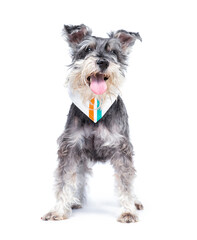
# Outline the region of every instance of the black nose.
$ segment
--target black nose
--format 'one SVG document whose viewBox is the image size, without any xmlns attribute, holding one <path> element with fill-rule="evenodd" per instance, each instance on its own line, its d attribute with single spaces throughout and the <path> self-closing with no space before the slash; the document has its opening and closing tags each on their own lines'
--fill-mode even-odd
<svg viewBox="0 0 197 240">
<path fill-rule="evenodd" d="M 108 68 L 109 64 L 109 62 L 105 59 L 99 59 L 98 61 L 97 59 L 97 64 L 98 64 L 101 70 L 102 71 L 106 70 Z"/>
</svg>

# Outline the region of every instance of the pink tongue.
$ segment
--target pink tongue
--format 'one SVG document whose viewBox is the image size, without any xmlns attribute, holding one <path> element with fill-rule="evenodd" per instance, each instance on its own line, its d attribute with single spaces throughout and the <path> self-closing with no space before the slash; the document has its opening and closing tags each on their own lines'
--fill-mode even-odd
<svg viewBox="0 0 197 240">
<path fill-rule="evenodd" d="M 91 79 L 90 89 L 96 94 L 99 95 L 103 94 L 107 89 L 107 86 L 103 76 L 98 76 L 98 75 L 96 76 L 92 76 Z"/>
</svg>

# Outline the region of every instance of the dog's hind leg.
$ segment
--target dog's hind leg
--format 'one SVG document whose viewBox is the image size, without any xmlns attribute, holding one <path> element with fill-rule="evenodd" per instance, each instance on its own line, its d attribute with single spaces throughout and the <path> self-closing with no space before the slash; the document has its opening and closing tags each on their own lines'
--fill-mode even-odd
<svg viewBox="0 0 197 240">
<path fill-rule="evenodd" d="M 77 190 L 75 194 L 75 196 L 78 200 L 79 198 L 79 204 L 73 203 L 72 205 L 72 209 L 77 209 L 82 208 L 82 206 L 84 202 L 86 199 L 86 188 L 87 182 L 86 184 L 87 175 L 91 174 L 92 173 L 92 169 L 88 167 L 88 161 L 84 161 L 78 166 L 77 171 Z M 85 157 L 84 158 L 85 160 Z"/>
</svg>

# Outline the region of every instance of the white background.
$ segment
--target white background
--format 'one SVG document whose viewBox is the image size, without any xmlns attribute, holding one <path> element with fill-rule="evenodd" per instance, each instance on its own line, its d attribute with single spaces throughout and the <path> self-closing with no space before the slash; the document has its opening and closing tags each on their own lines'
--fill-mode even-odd
<svg viewBox="0 0 197 240">
<path fill-rule="evenodd" d="M 1 142 L 0 173 L 0 189 L 1 239 L 125 239 L 191 239 L 197 239 L 196 228 L 196 199 L 197 123 L 196 105 L 197 101 L 197 77 L 196 70 L 197 55 L 196 8 L 195 1 L 189 0 L 117 1 L 57 1 L 43 0 L 19 1 L 0 1 L 0 99 L 1 111 L 0 138 Z M 67 66 L 70 62 L 68 46 L 61 36 L 63 24 L 87 24 L 96 36 L 107 37 L 106 33 L 118 29 L 140 32 L 144 42 L 136 42 L 130 58 L 127 79 L 123 91 L 123 96 L 129 115 L 131 137 L 135 152 L 135 164 L 138 174 L 135 184 L 136 193 L 146 208 L 140 215 L 140 222 L 133 224 L 123 224 L 116 222 L 119 210 L 114 192 L 113 171 L 109 165 L 98 164 L 93 168 L 94 176 L 89 179 L 89 191 L 87 204 L 84 209 L 75 211 L 69 220 L 57 222 L 44 222 L 40 220 L 41 216 L 51 209 L 54 203 L 53 190 L 53 173 L 57 165 L 56 156 L 57 147 L 56 139 L 62 133 L 71 101 L 68 97 L 64 84 L 66 78 Z"/>
</svg>

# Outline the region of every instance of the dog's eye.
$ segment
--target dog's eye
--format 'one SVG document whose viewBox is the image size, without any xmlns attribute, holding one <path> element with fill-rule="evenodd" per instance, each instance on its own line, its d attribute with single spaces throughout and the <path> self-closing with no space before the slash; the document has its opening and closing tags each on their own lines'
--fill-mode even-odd
<svg viewBox="0 0 197 240">
<path fill-rule="evenodd" d="M 87 47 L 85 50 L 87 53 L 92 52 L 94 50 L 90 47 Z"/>
<path fill-rule="evenodd" d="M 116 50 L 111 50 L 110 53 L 114 55 L 118 55 L 117 54 Z"/>
</svg>

